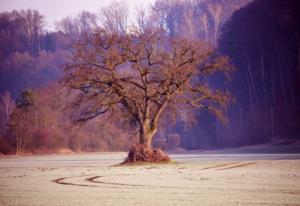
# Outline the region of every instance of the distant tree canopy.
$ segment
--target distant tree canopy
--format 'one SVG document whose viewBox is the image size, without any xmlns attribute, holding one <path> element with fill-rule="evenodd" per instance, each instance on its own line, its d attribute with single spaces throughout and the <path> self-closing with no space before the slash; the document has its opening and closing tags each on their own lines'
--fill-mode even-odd
<svg viewBox="0 0 300 206">
<path fill-rule="evenodd" d="M 41 36 L 44 21 L 44 17 L 36 10 L 21 10 L 20 12 L 16 11 L 8 12 L 4 12 L 0 14 L 0 39 L 2 47 L 1 50 L 1 56 L 6 57 L 13 52 L 18 51 L 23 51 L 28 50 L 32 55 L 36 56 L 38 54 L 40 47 L 39 42 L 40 34 Z M 6 43 L 2 42 L 6 40 Z"/>
<path fill-rule="evenodd" d="M 159 121 L 166 111 L 174 114 L 178 111 L 182 112 L 193 107 L 209 110 L 221 119 L 225 120 L 224 112 L 231 100 L 230 93 L 210 88 L 200 77 L 208 76 L 218 72 L 227 74 L 231 72 L 232 68 L 227 57 L 217 55 L 205 42 L 182 39 L 168 38 L 160 30 L 149 30 L 143 33 L 113 34 L 103 29 L 77 44 L 72 64 L 67 67 L 66 74 L 66 84 L 73 89 L 82 91 L 74 105 L 78 105 L 80 117 L 77 121 L 85 121 L 107 112 L 122 113 L 123 119 L 127 117 L 137 122 L 140 134 L 138 143 L 146 145 L 151 148 L 153 138 L 158 129 Z"/>
</svg>

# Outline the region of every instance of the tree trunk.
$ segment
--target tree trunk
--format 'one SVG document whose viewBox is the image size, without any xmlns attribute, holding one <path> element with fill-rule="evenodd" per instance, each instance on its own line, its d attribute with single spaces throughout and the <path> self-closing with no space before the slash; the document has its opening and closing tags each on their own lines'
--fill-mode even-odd
<svg viewBox="0 0 300 206">
<path fill-rule="evenodd" d="M 280 79 L 280 83 L 282 92 L 284 99 L 284 100 L 286 111 L 288 111 L 288 99 L 285 86 L 285 79 L 284 75 L 283 68 L 282 68 L 284 64 L 282 59 L 282 55 L 279 48 L 279 44 L 277 41 L 277 57 L 278 67 Z"/>
<path fill-rule="evenodd" d="M 154 136 L 157 131 L 157 127 L 148 121 L 147 120 L 142 124 L 140 124 L 140 129 L 139 144 L 137 144 L 133 145 L 129 152 L 127 157 L 122 164 L 127 164 L 139 162 L 169 162 L 170 158 L 160 149 L 152 149 L 152 141 Z"/>
<path fill-rule="evenodd" d="M 150 122 L 150 121 L 145 120 L 145 122 L 144 123 L 140 125 L 139 144 L 144 145 L 148 148 L 151 149 L 152 147 L 152 142 L 153 138 L 157 131 L 157 128 L 152 128 Z"/>
<path fill-rule="evenodd" d="M 16 155 L 19 155 L 19 147 L 20 149 L 19 144 L 19 137 L 17 134 L 16 139 Z"/>
</svg>

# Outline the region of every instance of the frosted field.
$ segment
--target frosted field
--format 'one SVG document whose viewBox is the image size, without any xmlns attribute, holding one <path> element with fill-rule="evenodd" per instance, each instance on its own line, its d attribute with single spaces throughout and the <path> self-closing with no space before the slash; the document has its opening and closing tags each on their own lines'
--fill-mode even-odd
<svg viewBox="0 0 300 206">
<path fill-rule="evenodd" d="M 125 157 L 127 153 L 98 153 L 94 154 L 30 156 L 26 157 L 0 157 L 0 205 L 24 205 L 28 206 L 77 205 L 97 206 L 114 205 L 224 205 L 300 205 L 300 154 L 233 154 L 204 155 L 190 154 L 179 154 L 170 156 L 178 162 L 161 166 L 157 164 L 134 166 L 114 166 Z"/>
</svg>

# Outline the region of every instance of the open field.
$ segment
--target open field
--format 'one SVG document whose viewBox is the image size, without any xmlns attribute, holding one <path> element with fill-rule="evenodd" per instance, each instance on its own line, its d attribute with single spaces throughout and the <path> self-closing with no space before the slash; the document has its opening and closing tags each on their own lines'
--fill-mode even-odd
<svg viewBox="0 0 300 206">
<path fill-rule="evenodd" d="M 300 154 L 294 154 L 177 154 L 172 156 L 176 163 L 165 165 L 156 164 L 135 166 L 112 166 L 122 161 L 126 153 L 97 153 L 93 154 L 53 155 L 18 157 L 0 157 L 0 205 L 24 205 L 28 206 L 55 205 L 134 205 L 268 205 L 300 205 Z"/>
</svg>

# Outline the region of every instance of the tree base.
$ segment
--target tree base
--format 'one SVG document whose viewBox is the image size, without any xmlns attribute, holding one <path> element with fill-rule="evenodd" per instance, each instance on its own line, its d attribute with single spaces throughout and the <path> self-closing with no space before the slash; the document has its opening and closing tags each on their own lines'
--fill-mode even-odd
<svg viewBox="0 0 300 206">
<path fill-rule="evenodd" d="M 145 145 L 141 144 L 136 144 L 132 146 L 129 152 L 127 157 L 122 164 L 139 163 L 162 163 L 169 162 L 170 160 L 169 156 L 164 153 L 161 149 L 153 149 L 149 148 Z"/>
</svg>

